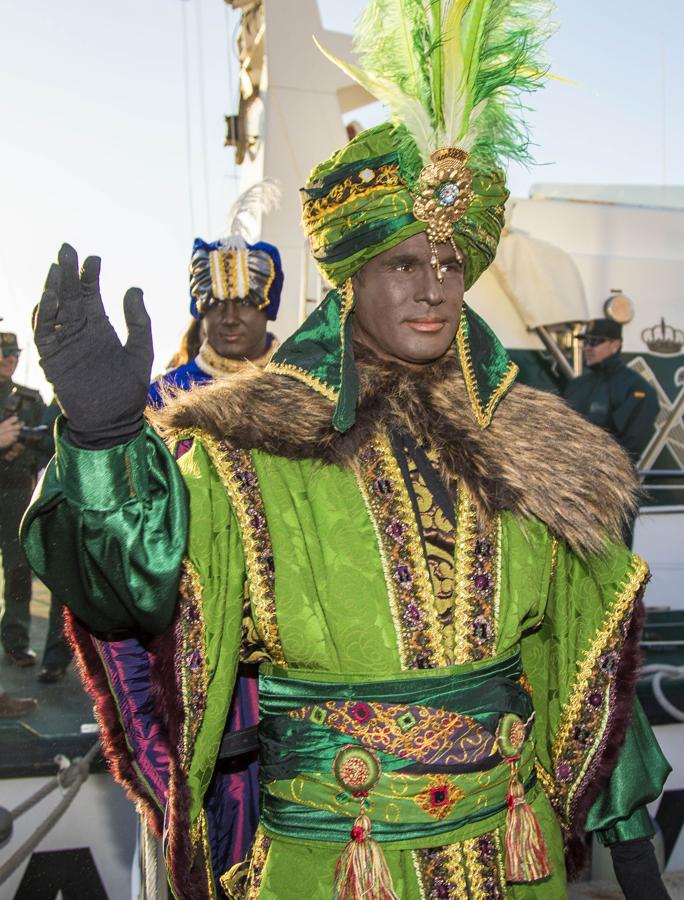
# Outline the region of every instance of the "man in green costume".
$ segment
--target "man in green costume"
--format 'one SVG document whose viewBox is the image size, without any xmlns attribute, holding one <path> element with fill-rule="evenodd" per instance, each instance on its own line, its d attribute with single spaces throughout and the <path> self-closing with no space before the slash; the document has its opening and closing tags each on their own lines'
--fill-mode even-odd
<svg viewBox="0 0 684 900">
<path fill-rule="evenodd" d="M 581 868 L 587 830 L 610 845 L 627 897 L 666 897 L 649 844 L 653 829 L 644 804 L 658 797 L 669 769 L 634 698 L 646 564 L 619 543 L 620 528 L 634 501 L 633 485 L 625 484 L 626 457 L 610 437 L 568 410 L 561 400 L 515 384 L 516 369 L 487 325 L 463 301 L 464 292 L 494 258 L 507 192 L 496 159 L 511 151 L 512 133 L 498 104 L 503 88 L 526 86 L 533 23 L 508 1 L 447 5 L 428 23 L 424 3 L 413 4 L 414 51 L 424 39 L 431 75 L 433 120 L 406 104 L 391 123 L 363 133 L 313 172 L 303 192 L 304 222 L 315 258 L 335 289 L 277 353 L 265 371 L 182 394 L 147 425 L 142 418 L 151 357 L 150 324 L 137 288 L 123 298 L 130 338 L 123 347 L 103 315 L 96 258 L 86 259 L 79 279 L 75 250 L 65 244 L 49 273 L 35 330 L 43 365 L 66 415 L 58 425 L 57 452 L 23 525 L 24 547 L 36 572 L 71 607 L 71 632 L 97 711 L 110 764 L 156 832 L 164 835 L 170 885 L 178 898 L 298 898 L 502 898 L 552 900 L 566 896 L 566 875 Z M 362 35 L 373 34 L 373 51 L 398 24 L 373 0 L 358 30 L 367 83 L 383 86 Z M 448 48 L 470 62 L 459 117 L 446 104 L 443 81 L 460 84 Z M 257 718 L 255 684 L 243 666 L 259 664 Z M 378 66 L 388 68 L 386 45 L 378 49 Z"/>
</svg>

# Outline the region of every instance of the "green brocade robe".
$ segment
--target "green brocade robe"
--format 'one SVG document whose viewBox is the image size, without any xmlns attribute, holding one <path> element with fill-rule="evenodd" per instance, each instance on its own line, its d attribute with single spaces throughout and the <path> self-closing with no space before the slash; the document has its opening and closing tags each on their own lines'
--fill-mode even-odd
<svg viewBox="0 0 684 900">
<path fill-rule="evenodd" d="M 329 764 L 340 740 L 356 743 L 330 724 L 340 710 L 333 696 L 371 698 L 374 684 L 420 694 L 429 725 L 445 713 L 436 699 L 437 688 L 458 693 L 473 684 L 476 699 L 498 678 L 534 709 L 520 763 L 527 798 L 543 830 L 554 873 L 543 881 L 513 884 L 505 882 L 506 766 L 436 776 L 428 771 L 403 774 L 395 768 L 397 744 L 412 740 L 409 707 L 400 707 L 409 738 L 396 732 L 378 754 L 383 770 L 377 785 L 368 793 L 373 832 L 381 842 L 398 898 L 559 898 L 566 896 L 566 861 L 571 870 L 580 864 L 585 829 L 598 831 L 604 843 L 652 835 L 645 804 L 658 796 L 669 770 L 639 706 L 632 706 L 645 563 L 605 535 L 629 493 L 621 453 L 607 437 L 568 411 L 558 399 L 515 387 L 485 432 L 471 416 L 459 374 L 447 366 L 434 367 L 429 379 L 370 365 L 363 367 L 357 426 L 344 438 L 329 429 L 330 404 L 290 377 L 258 373 L 252 380 L 206 387 L 183 398 L 163 415 L 169 445 L 178 462 L 150 428 L 129 444 L 106 451 L 80 451 L 61 439 L 23 526 L 24 546 L 34 570 L 73 612 L 73 632 L 98 709 L 114 773 L 138 798 L 154 828 L 165 822 L 170 882 L 177 897 L 332 898 L 335 866 L 359 808 L 358 801 L 339 789 Z M 244 865 L 223 868 L 225 853 L 211 823 L 218 757 L 240 663 L 261 664 L 264 712 L 279 690 L 316 698 L 307 707 L 300 699 L 279 722 L 307 719 L 298 751 L 310 758 L 262 784 L 261 821 Z M 136 756 L 136 719 L 121 705 L 117 683 L 101 678 L 111 646 L 136 634 L 150 657 L 157 717 L 146 737 L 162 742 L 170 756 L 167 778 L 157 785 Z M 459 708 L 473 728 L 493 728 L 488 701 Z M 439 487 L 446 485 L 456 517 L 453 526 L 445 515 Z M 427 468 L 414 458 L 427 448 Z"/>
</svg>

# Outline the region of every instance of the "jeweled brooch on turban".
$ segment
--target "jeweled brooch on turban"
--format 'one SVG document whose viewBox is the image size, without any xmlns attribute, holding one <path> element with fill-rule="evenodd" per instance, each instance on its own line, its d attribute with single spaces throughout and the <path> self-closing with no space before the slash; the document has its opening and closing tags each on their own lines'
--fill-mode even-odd
<svg viewBox="0 0 684 900">
<path fill-rule="evenodd" d="M 426 231 L 429 241 L 436 243 L 447 242 L 451 238 L 455 222 L 463 216 L 474 197 L 472 189 L 472 175 L 466 164 L 468 159 L 467 152 L 459 148 L 442 148 L 431 154 L 432 162 L 422 169 L 416 185 L 419 193 L 414 202 L 413 213 L 415 218 L 426 223 Z"/>
</svg>

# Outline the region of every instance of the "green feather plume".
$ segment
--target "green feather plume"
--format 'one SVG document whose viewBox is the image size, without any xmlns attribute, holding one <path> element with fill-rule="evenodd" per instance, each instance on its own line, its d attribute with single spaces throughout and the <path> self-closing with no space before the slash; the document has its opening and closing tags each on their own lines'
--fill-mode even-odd
<svg viewBox="0 0 684 900">
<path fill-rule="evenodd" d="M 470 153 L 472 168 L 488 168 L 512 158 L 527 160 L 528 140 L 522 114 L 521 94 L 538 88 L 547 69 L 541 58 L 542 47 L 552 30 L 550 19 L 554 5 L 548 0 L 370 0 L 355 27 L 354 48 L 362 65 L 347 64 L 323 50 L 327 57 L 389 108 L 393 121 L 404 126 L 419 149 L 422 160 L 427 163 L 432 152 L 441 147 L 462 147 Z"/>
</svg>

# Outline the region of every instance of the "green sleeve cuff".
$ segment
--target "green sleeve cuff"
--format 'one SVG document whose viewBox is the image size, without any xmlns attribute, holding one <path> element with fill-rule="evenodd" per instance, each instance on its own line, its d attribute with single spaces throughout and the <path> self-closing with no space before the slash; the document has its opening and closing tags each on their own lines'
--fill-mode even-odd
<svg viewBox="0 0 684 900">
<path fill-rule="evenodd" d="M 603 844 L 610 844 L 652 836 L 654 832 L 646 804 L 656 800 L 661 793 L 671 767 L 663 755 L 639 702 L 635 699 L 632 721 L 627 731 L 623 747 L 608 784 L 598 797 L 589 811 L 586 822 L 586 830 L 596 832 Z"/>
<path fill-rule="evenodd" d="M 147 426 L 129 443 L 102 450 L 80 449 L 70 444 L 63 435 L 65 421 L 61 418 L 56 425 L 56 448 L 55 459 L 60 487 L 68 502 L 80 508 L 104 512 L 115 510 L 132 500 L 147 500 L 150 493 L 147 457 L 147 441 L 163 445 L 157 435 Z"/>
<path fill-rule="evenodd" d="M 49 465 L 22 523 L 21 536 L 26 555 L 33 570 L 79 619 L 97 634 L 140 630 L 149 634 L 160 634 L 168 627 L 175 609 L 181 566 L 188 539 L 188 497 L 181 474 L 171 453 L 152 429 L 146 429 L 130 443 L 107 450 L 83 450 L 70 445 L 58 426 L 56 456 Z"/>
<path fill-rule="evenodd" d="M 617 822 L 611 827 L 596 832 L 598 839 L 605 847 L 618 843 L 652 837 L 655 833 L 650 815 L 645 805 L 637 809 L 627 818 Z"/>
</svg>

